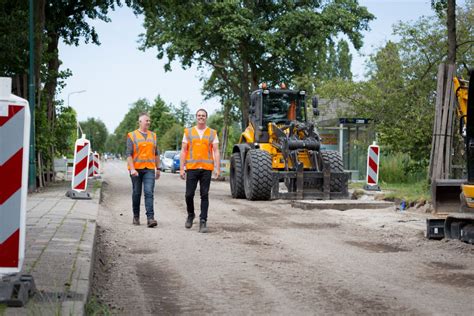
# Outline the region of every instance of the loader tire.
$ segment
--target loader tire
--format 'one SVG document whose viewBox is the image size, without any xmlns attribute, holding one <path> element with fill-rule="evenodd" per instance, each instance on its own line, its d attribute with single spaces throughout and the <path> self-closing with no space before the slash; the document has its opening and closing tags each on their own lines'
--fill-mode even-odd
<svg viewBox="0 0 474 316">
<path fill-rule="evenodd" d="M 268 152 L 258 149 L 251 149 L 247 154 L 244 165 L 244 179 L 245 195 L 248 200 L 269 200 L 271 197 L 271 193 L 273 181 L 272 174 L 272 160 L 270 155 Z"/>
<path fill-rule="evenodd" d="M 342 158 L 338 151 L 327 150 L 325 151 L 321 151 L 321 159 L 329 164 L 331 173 L 338 172 L 342 172 L 344 171 Z M 348 185 L 347 181 L 343 181 L 338 178 L 331 177 L 330 186 L 330 192 L 342 192 L 347 190 Z"/>
<path fill-rule="evenodd" d="M 233 198 L 240 199 L 245 198 L 244 178 L 242 161 L 240 153 L 237 152 L 232 154 L 230 161 L 230 182 L 231 194 Z"/>
</svg>

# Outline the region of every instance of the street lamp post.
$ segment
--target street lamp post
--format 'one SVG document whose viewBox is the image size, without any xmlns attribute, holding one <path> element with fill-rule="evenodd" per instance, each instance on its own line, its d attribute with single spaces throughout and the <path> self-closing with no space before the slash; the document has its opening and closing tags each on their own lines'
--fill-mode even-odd
<svg viewBox="0 0 474 316">
<path fill-rule="evenodd" d="M 75 91 L 68 93 L 68 100 L 67 104 L 69 108 L 70 106 L 70 96 L 74 94 L 77 94 L 82 93 L 87 91 L 85 90 L 78 90 L 80 91 Z M 77 120 L 77 131 L 76 135 L 77 133 L 77 138 L 79 138 L 79 130 L 81 129 L 79 123 Z M 81 130 L 81 134 L 82 134 L 82 130 Z"/>
</svg>

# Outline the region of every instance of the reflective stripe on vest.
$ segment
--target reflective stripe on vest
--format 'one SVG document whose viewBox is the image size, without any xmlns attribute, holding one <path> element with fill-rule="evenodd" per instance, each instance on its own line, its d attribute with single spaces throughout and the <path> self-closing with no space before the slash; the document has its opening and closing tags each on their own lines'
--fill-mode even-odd
<svg viewBox="0 0 474 316">
<path fill-rule="evenodd" d="M 188 150 L 186 160 L 186 167 L 188 170 L 195 169 L 214 170 L 214 162 L 213 155 L 212 144 L 215 138 L 216 131 L 209 128 L 205 130 L 202 139 L 199 135 L 196 128 L 186 128 L 185 131 L 185 136 L 188 142 Z"/>
<path fill-rule="evenodd" d="M 148 131 L 146 138 L 137 130 L 129 133 L 128 136 L 132 141 L 133 145 L 133 153 L 132 158 L 135 169 L 156 169 L 156 148 L 157 144 L 156 139 L 156 134 L 152 132 Z"/>
</svg>

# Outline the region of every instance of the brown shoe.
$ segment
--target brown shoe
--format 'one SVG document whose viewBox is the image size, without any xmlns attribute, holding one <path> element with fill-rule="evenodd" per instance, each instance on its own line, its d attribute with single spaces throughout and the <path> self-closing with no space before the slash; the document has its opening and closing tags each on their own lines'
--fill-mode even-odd
<svg viewBox="0 0 474 316">
<path fill-rule="evenodd" d="M 140 225 L 140 222 L 139 217 L 134 217 L 133 220 L 133 225 Z"/>
<path fill-rule="evenodd" d="M 151 228 L 157 226 L 157 221 L 154 219 L 148 219 L 147 222 L 147 226 Z"/>
</svg>

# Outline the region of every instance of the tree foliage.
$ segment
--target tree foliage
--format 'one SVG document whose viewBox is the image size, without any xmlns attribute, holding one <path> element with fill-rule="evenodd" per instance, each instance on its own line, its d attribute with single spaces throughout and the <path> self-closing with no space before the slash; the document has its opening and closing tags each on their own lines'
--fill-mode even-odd
<svg viewBox="0 0 474 316">
<path fill-rule="evenodd" d="M 379 49 L 369 59 L 368 80 L 363 82 L 353 82 L 345 80 L 328 81 L 316 90 L 323 97 L 333 99 L 340 99 L 349 103 L 352 107 L 347 115 L 361 116 L 373 119 L 379 136 L 379 141 L 385 146 L 385 150 L 396 152 L 408 153 L 412 164 L 405 167 L 421 169 L 428 164 L 431 146 L 438 64 L 447 60 L 447 45 L 445 15 L 439 14 L 433 17 L 423 17 L 414 22 L 397 24 L 394 28 L 394 32 L 401 38 L 397 43 L 389 42 Z M 473 30 L 474 20 L 474 2 L 469 0 L 464 8 L 458 8 L 457 17 L 458 41 L 457 60 L 462 61 L 469 65 L 474 65 L 474 34 Z M 462 75 L 464 71 L 462 64 L 459 68 L 458 75 Z"/>
<path fill-rule="evenodd" d="M 339 35 L 345 34 L 357 50 L 362 46 L 362 32 L 368 28 L 368 23 L 374 16 L 353 0 L 331 1 L 200 1 L 187 2 L 177 1 L 144 1 L 139 4 L 140 11 L 144 13 L 146 33 L 142 37 L 142 49 L 156 48 L 158 59 L 168 58 L 165 69 L 170 70 L 172 61 L 178 59 L 185 69 L 195 64 L 201 69 L 209 67 L 212 73 L 208 79 L 213 93 L 225 93 L 239 100 L 244 124 L 248 121 L 249 92 L 257 87 L 259 82 L 264 81 L 274 84 L 284 81 L 289 82 L 296 76 L 307 74 L 318 76 L 325 76 L 329 58 L 334 58 L 328 51 L 334 49 L 334 41 Z"/>
<path fill-rule="evenodd" d="M 91 143 L 91 150 L 96 151 L 102 153 L 105 151 L 106 147 L 105 148 L 107 138 L 108 136 L 108 132 L 106 127 L 102 120 L 94 118 L 88 118 L 86 121 L 80 122 L 80 125 L 83 133 L 86 134 L 87 139 L 89 139 Z"/>
</svg>

